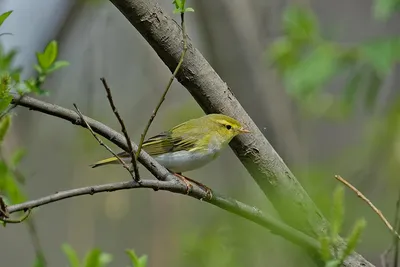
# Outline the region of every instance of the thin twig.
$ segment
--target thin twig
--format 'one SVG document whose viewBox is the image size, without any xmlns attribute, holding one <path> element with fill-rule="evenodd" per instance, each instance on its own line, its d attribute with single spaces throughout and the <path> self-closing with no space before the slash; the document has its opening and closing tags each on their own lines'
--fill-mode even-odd
<svg viewBox="0 0 400 267">
<path fill-rule="evenodd" d="M 141 137 L 136 154 L 136 160 L 140 154 L 146 135 L 152 123 L 155 118 L 158 111 L 164 101 L 167 94 L 183 62 L 187 49 L 187 39 L 185 26 L 184 19 L 184 12 L 181 12 L 181 24 L 182 32 L 183 44 L 183 48 L 181 56 L 177 65 L 172 75 L 169 80 L 166 88 L 160 99 L 147 124 L 142 134 L 141 133 Z"/>
<path fill-rule="evenodd" d="M 21 218 L 17 219 L 0 218 L 0 221 L 6 223 L 12 224 L 16 224 L 21 223 L 27 219 L 31 213 L 31 209 L 29 208 L 27 208 L 27 210 Z M 25 208 L 24 210 L 26 210 Z"/>
<path fill-rule="evenodd" d="M 129 136 L 122 118 L 119 113 L 115 105 L 112 97 L 111 90 L 106 81 L 104 77 L 99 80 L 101 80 L 106 91 L 108 100 L 110 105 L 113 112 L 117 118 L 121 126 L 122 133 L 124 134 L 129 149 L 129 153 L 131 157 L 131 164 L 132 164 L 135 175 L 136 181 L 140 181 L 140 176 L 138 166 L 136 160 L 136 158 L 134 154 L 132 144 Z"/>
<path fill-rule="evenodd" d="M 337 175 L 335 175 L 335 178 L 342 183 L 352 190 L 352 191 L 356 193 L 359 198 L 360 198 L 370 206 L 370 207 L 381 219 L 389 229 L 396 237 L 400 239 L 400 235 L 397 232 L 392 226 L 379 209 L 364 195 L 356 188 L 343 178 L 341 176 Z"/>
<path fill-rule="evenodd" d="M 73 105 L 75 108 L 80 118 L 84 123 L 93 136 L 98 142 L 99 144 L 105 148 L 115 157 L 116 157 L 126 170 L 129 172 L 133 179 L 134 179 L 134 175 L 130 170 L 129 166 L 109 147 L 95 134 L 91 127 L 85 119 L 83 115 L 80 111 L 75 103 Z"/>
</svg>

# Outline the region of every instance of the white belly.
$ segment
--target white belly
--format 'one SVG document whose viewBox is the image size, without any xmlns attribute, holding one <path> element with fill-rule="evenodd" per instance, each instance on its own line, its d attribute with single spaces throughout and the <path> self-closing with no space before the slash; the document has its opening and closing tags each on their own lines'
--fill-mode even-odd
<svg viewBox="0 0 400 267">
<path fill-rule="evenodd" d="M 211 150 L 208 152 L 204 153 L 204 151 L 200 152 L 196 151 L 192 152 L 184 151 L 179 151 L 165 154 L 153 157 L 159 163 L 168 169 L 174 172 L 179 173 L 188 171 L 196 169 L 202 167 L 216 158 L 220 154 L 215 150 Z"/>
</svg>

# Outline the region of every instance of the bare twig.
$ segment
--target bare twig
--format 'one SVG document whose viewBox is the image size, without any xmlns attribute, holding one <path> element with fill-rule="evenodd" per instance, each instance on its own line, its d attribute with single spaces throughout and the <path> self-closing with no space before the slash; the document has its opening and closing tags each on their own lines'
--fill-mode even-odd
<svg viewBox="0 0 400 267">
<path fill-rule="evenodd" d="M 110 105 L 113 112 L 117 118 L 121 126 L 121 129 L 126 139 L 128 145 L 130 157 L 131 157 L 131 163 L 133 167 L 133 170 L 135 174 L 136 181 L 140 181 L 140 176 L 138 166 L 136 160 L 136 158 L 134 154 L 131 141 L 125 126 L 124 122 L 117 109 L 114 103 L 113 98 L 111 92 L 111 90 L 106 81 L 104 77 L 99 80 L 101 80 L 106 91 L 108 100 L 109 100 Z"/>
<path fill-rule="evenodd" d="M 93 136 L 98 142 L 99 144 L 105 148 L 115 157 L 116 157 L 123 166 L 130 174 L 132 177 L 133 178 L 134 178 L 134 174 L 130 171 L 129 165 L 128 167 L 127 164 L 108 146 L 104 143 L 102 141 L 94 132 L 91 127 L 85 119 L 83 115 L 80 111 L 75 103 L 73 104 L 80 118 L 84 123 Z"/>
<path fill-rule="evenodd" d="M 6 223 L 12 224 L 16 224 L 21 223 L 27 219 L 31 213 L 31 209 L 30 208 L 27 208 L 23 210 L 27 210 L 21 218 L 17 219 L 0 218 L 0 221 Z"/>
<path fill-rule="evenodd" d="M 159 109 L 164 101 L 167 94 L 183 62 L 185 55 L 187 51 L 187 39 L 184 20 L 184 12 L 180 12 L 181 18 L 181 25 L 182 31 L 183 45 L 183 49 L 178 63 L 172 75 L 169 80 L 165 90 L 160 99 L 147 124 L 142 134 L 141 133 L 141 137 L 136 154 L 136 159 L 137 159 L 139 155 L 141 150 L 147 133 Z"/>
<path fill-rule="evenodd" d="M 385 224 L 390 231 L 398 238 L 400 239 L 400 235 L 397 232 L 392 226 L 379 209 L 364 195 L 356 188 L 343 178 L 339 175 L 335 175 L 335 178 L 346 186 L 350 189 L 355 193 L 356 193 L 358 197 L 362 199 L 363 201 L 367 203 L 370 208 L 376 213 Z"/>
</svg>

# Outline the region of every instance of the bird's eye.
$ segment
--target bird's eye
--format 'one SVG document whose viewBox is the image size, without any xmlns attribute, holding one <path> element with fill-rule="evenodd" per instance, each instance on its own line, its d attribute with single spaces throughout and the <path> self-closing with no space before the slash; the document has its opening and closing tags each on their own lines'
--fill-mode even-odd
<svg viewBox="0 0 400 267">
<path fill-rule="evenodd" d="M 226 125 L 226 127 L 229 131 L 232 127 L 231 125 Z"/>
</svg>

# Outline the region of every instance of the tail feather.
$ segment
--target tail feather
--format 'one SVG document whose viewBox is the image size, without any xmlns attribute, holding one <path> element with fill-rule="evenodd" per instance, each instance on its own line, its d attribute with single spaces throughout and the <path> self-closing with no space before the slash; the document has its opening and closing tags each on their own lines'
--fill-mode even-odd
<svg viewBox="0 0 400 267">
<path fill-rule="evenodd" d="M 94 168 L 105 165 L 111 164 L 115 164 L 119 163 L 118 159 L 115 157 L 111 157 L 103 160 L 101 160 L 93 164 L 89 165 L 90 167 Z"/>
</svg>

